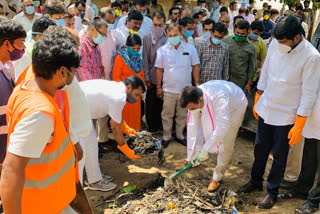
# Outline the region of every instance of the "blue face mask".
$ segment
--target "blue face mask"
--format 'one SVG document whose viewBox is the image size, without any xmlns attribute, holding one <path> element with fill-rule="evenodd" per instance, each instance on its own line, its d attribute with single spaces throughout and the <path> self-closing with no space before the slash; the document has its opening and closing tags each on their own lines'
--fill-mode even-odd
<svg viewBox="0 0 320 214">
<path fill-rule="evenodd" d="M 211 40 L 213 44 L 217 45 L 221 44 L 222 40 L 219 40 L 213 37 L 212 36 Z"/>
<path fill-rule="evenodd" d="M 25 8 L 26 12 L 25 10 L 26 14 L 30 15 L 34 14 L 35 10 L 34 6 L 28 6 Z"/>
<path fill-rule="evenodd" d="M 176 37 L 169 37 L 168 40 L 169 43 L 174 46 L 178 45 L 180 43 L 181 39 L 180 35 Z"/>
<path fill-rule="evenodd" d="M 136 51 L 129 47 L 128 48 L 128 53 L 133 56 L 136 56 L 139 52 L 140 51 Z"/>
<path fill-rule="evenodd" d="M 194 32 L 194 30 L 192 30 L 192 31 L 186 30 L 184 34 L 184 36 L 189 37 L 193 36 Z"/>
<path fill-rule="evenodd" d="M 99 33 L 97 37 L 93 37 L 93 42 L 97 45 L 101 44 L 103 42 L 104 38 L 104 36 L 103 36 Z"/>
<path fill-rule="evenodd" d="M 143 18 L 145 18 L 147 12 L 143 12 L 145 13 L 142 13 Z"/>
<path fill-rule="evenodd" d="M 62 18 L 59 19 L 55 21 L 58 26 L 60 26 L 64 27 L 65 25 L 65 20 Z"/>
<path fill-rule="evenodd" d="M 85 15 L 85 13 L 80 12 L 80 17 L 83 19 Z"/>
<path fill-rule="evenodd" d="M 259 36 L 252 32 L 250 32 L 249 37 L 251 40 L 258 40 Z"/>
</svg>

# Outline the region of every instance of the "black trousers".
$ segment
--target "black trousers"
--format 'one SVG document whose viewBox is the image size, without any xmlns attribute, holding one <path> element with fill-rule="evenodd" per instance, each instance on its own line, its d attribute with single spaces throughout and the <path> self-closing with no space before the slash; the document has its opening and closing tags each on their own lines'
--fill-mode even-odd
<svg viewBox="0 0 320 214">
<path fill-rule="evenodd" d="M 267 181 L 267 192 L 271 197 L 276 198 L 279 193 L 278 191 L 282 178 L 283 178 L 288 154 L 289 146 L 288 134 L 293 125 L 281 126 L 277 126 L 266 124 L 262 118 L 259 118 L 257 132 L 255 141 L 254 156 L 254 161 L 251 173 L 251 178 L 250 183 L 261 186 L 263 181 L 263 176 L 265 172 L 265 169 L 270 152 L 272 152 L 273 156 L 273 161 L 272 165 Z"/>
<path fill-rule="evenodd" d="M 309 192 L 313 186 L 315 179 L 317 171 L 319 172 L 319 168 L 320 164 L 319 165 L 320 157 L 320 140 L 314 139 L 310 139 L 306 138 L 303 153 L 301 172 L 297 183 L 293 189 L 293 193 L 303 197 L 308 197 L 308 200 L 312 203 L 316 204 L 320 203 L 320 178 L 318 178 L 317 185 L 315 189 L 313 189 L 309 194 Z"/>
<path fill-rule="evenodd" d="M 146 119 L 149 129 L 149 130 L 153 131 L 160 130 L 162 126 L 162 120 L 161 116 L 163 101 L 157 97 L 156 92 L 156 85 L 153 85 L 153 83 L 151 88 L 147 90 L 146 101 Z"/>
</svg>

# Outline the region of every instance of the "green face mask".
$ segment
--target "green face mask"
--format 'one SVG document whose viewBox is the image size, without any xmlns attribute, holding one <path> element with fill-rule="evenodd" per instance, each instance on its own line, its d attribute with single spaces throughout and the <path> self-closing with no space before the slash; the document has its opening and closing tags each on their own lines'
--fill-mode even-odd
<svg viewBox="0 0 320 214">
<path fill-rule="evenodd" d="M 245 41 L 247 37 L 245 36 L 239 36 L 236 34 L 234 34 L 234 38 L 236 42 L 241 42 Z"/>
<path fill-rule="evenodd" d="M 36 7 L 40 6 L 40 1 L 33 1 L 33 5 Z"/>
</svg>

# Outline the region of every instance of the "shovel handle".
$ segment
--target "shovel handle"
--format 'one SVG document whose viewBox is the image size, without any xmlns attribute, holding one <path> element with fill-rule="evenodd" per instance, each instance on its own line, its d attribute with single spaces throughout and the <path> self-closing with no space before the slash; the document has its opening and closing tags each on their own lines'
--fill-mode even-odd
<svg viewBox="0 0 320 214">
<path fill-rule="evenodd" d="M 174 173 L 169 176 L 169 179 L 171 179 L 179 175 L 185 171 L 186 170 L 192 167 L 192 163 L 190 163 L 187 165 L 186 166 L 175 173 Z M 194 164 L 200 161 L 200 158 L 199 157 L 193 161 Z"/>
</svg>

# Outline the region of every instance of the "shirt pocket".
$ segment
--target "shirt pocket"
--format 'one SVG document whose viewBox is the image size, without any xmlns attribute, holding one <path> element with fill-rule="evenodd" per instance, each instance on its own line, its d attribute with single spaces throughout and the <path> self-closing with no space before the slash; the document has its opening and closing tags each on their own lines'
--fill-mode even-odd
<svg viewBox="0 0 320 214">
<path fill-rule="evenodd" d="M 182 55 L 181 60 L 181 64 L 184 66 L 191 66 L 191 57 L 189 52 L 189 55 Z"/>
</svg>

